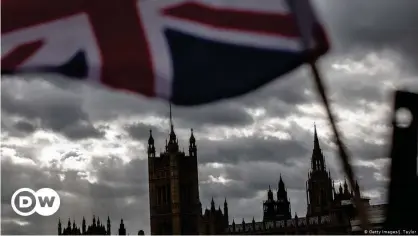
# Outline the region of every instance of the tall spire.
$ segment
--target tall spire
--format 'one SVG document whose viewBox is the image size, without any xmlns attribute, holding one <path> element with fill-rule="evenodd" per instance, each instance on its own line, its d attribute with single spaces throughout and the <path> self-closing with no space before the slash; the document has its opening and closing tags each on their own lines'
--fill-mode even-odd
<svg viewBox="0 0 418 236">
<path fill-rule="evenodd" d="M 315 150 L 320 150 L 319 140 L 317 134 L 316 125 L 314 122 L 314 150 L 317 149 Z"/>
<path fill-rule="evenodd" d="M 266 199 L 270 200 L 273 200 L 273 192 L 271 191 L 271 187 L 269 184 L 268 194 L 268 198 Z"/>
<path fill-rule="evenodd" d="M 172 105 L 170 101 L 169 108 L 169 112 L 170 126 L 170 130 L 171 128 L 170 133 L 171 131 L 170 136 L 171 134 L 170 138 L 173 139 L 174 142 L 176 140 L 176 136 L 174 132 L 174 127 L 172 113 Z"/>
<path fill-rule="evenodd" d="M 168 145 L 167 147 L 168 151 L 173 152 L 177 152 L 178 150 L 178 144 L 175 132 L 174 131 L 172 116 L 172 112 L 171 103 L 169 103 L 169 111 L 170 127 L 170 131 Z"/>
<path fill-rule="evenodd" d="M 59 217 L 58 226 L 58 235 L 61 235 L 62 233 L 62 227 L 61 222 Z"/>
<path fill-rule="evenodd" d="M 148 141 L 148 157 L 155 157 L 155 152 L 154 139 L 152 135 L 152 131 L 151 129 L 149 130 L 150 134 Z"/>
<path fill-rule="evenodd" d="M 170 127 L 170 136 L 169 143 L 175 143 L 176 141 L 176 136 L 174 132 L 174 129 L 172 117 L 172 110 L 171 103 L 170 101 L 169 107 L 169 111 Z"/>
<path fill-rule="evenodd" d="M 344 194 L 348 194 L 347 195 L 349 194 L 348 183 L 347 185 L 347 181 L 345 178 L 344 183 Z"/>
<path fill-rule="evenodd" d="M 325 171 L 325 164 L 324 157 L 321 150 L 319 143 L 319 141 L 316 128 L 316 124 L 314 122 L 314 146 L 311 161 L 311 167 L 313 171 L 318 171 L 316 170 Z"/>
<path fill-rule="evenodd" d="M 149 130 L 150 136 L 149 134 L 148 144 L 150 145 L 154 145 L 154 140 L 152 134 L 152 130 L 151 129 Z"/>
<path fill-rule="evenodd" d="M 191 135 L 189 139 L 190 144 L 192 144 L 196 142 L 196 140 L 193 133 L 193 128 L 191 128 Z"/>
<path fill-rule="evenodd" d="M 193 129 L 191 129 L 191 135 L 189 139 L 189 156 L 197 156 L 197 153 L 196 140 L 193 134 Z"/>
<path fill-rule="evenodd" d="M 281 175 L 280 173 L 280 177 L 278 185 L 278 192 L 285 191 L 285 186 Z"/>
<path fill-rule="evenodd" d="M 83 215 L 82 224 L 82 234 L 85 234 L 86 230 L 86 222 L 84 217 Z"/>
<path fill-rule="evenodd" d="M 280 187 L 284 187 L 284 182 L 283 182 L 281 174 L 280 173 L 279 187 L 280 189 Z"/>
<path fill-rule="evenodd" d="M 277 196 L 277 200 L 286 200 L 287 198 L 287 190 L 283 181 L 281 174 L 280 175 L 280 179 L 278 185 Z"/>
</svg>

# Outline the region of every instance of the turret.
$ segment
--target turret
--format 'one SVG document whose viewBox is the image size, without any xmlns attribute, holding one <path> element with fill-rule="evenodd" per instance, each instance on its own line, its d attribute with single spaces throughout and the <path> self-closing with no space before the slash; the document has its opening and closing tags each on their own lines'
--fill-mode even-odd
<svg viewBox="0 0 418 236">
<path fill-rule="evenodd" d="M 277 199 L 278 200 L 286 200 L 287 198 L 287 191 L 286 191 L 284 182 L 283 182 L 281 174 L 280 175 L 280 179 L 278 184 Z"/>
<path fill-rule="evenodd" d="M 286 220 L 291 218 L 290 203 L 290 201 L 288 199 L 287 188 L 286 188 L 283 180 L 281 175 L 280 174 L 280 179 L 278 185 L 277 198 L 277 202 L 276 217 L 280 218 L 280 220 L 285 219 L 287 219 Z"/>
<path fill-rule="evenodd" d="M 93 222 L 92 226 L 95 227 L 96 227 L 96 222 L 95 215 L 93 215 L 93 219 L 92 222 Z"/>
<path fill-rule="evenodd" d="M 224 217 L 225 225 L 228 226 L 229 224 L 228 206 L 226 198 L 225 197 L 224 206 Z"/>
<path fill-rule="evenodd" d="M 347 182 L 345 179 L 344 186 L 344 195 L 348 196 L 349 195 L 350 195 Z"/>
<path fill-rule="evenodd" d="M 111 235 L 111 225 L 110 218 L 108 215 L 107 224 L 107 235 Z"/>
<path fill-rule="evenodd" d="M 170 118 L 169 116 L 170 122 L 170 131 L 168 145 L 168 151 L 171 152 L 177 152 L 179 147 L 178 148 L 178 143 L 176 135 L 174 131 L 173 123 L 172 121 L 172 117 L 171 102 L 170 104 Z"/>
<path fill-rule="evenodd" d="M 314 125 L 314 147 L 311 160 L 311 165 L 312 171 L 315 171 L 320 170 L 325 171 L 325 163 L 323 155 L 319 144 L 319 140 L 317 134 L 316 125 Z"/>
<path fill-rule="evenodd" d="M 197 151 L 196 140 L 193 133 L 193 129 L 191 129 L 191 135 L 189 139 L 189 156 L 197 156 Z"/>
<path fill-rule="evenodd" d="M 82 224 L 82 234 L 85 234 L 86 232 L 86 222 L 84 217 L 83 215 Z"/>
<path fill-rule="evenodd" d="M 214 213 L 215 209 L 215 205 L 213 197 L 212 196 L 211 205 L 211 211 L 213 211 Z"/>
<path fill-rule="evenodd" d="M 311 168 L 306 187 L 307 189 L 307 197 L 308 201 L 307 210 L 307 216 L 315 216 L 327 214 L 330 212 L 332 204 L 334 199 L 333 194 L 333 185 L 330 171 L 326 170 L 325 159 L 320 146 L 316 125 L 314 123 L 314 141 L 312 154 L 311 159 Z"/>
<path fill-rule="evenodd" d="M 121 219 L 121 221 L 120 226 L 118 232 L 119 230 L 119 235 L 126 235 L 126 230 L 124 226 L 123 219 Z"/>
<path fill-rule="evenodd" d="M 148 141 L 148 157 L 155 157 L 155 152 L 154 139 L 152 135 L 152 130 L 150 130 L 150 135 Z"/>
<path fill-rule="evenodd" d="M 268 196 L 268 200 L 271 201 L 273 201 L 273 191 L 272 193 L 271 188 L 269 184 Z"/>
<path fill-rule="evenodd" d="M 256 222 L 255 223 L 255 219 L 253 216 L 252 222 L 252 226 L 253 230 L 255 230 L 255 226 Z"/>
<path fill-rule="evenodd" d="M 58 235 L 61 235 L 62 233 L 62 227 L 61 222 L 59 217 L 58 224 Z"/>
</svg>

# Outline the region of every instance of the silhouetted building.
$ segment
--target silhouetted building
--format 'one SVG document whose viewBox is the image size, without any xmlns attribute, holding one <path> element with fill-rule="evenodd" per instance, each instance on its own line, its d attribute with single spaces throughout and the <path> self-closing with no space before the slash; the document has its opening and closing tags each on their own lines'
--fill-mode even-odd
<svg viewBox="0 0 418 236">
<path fill-rule="evenodd" d="M 202 234 L 207 235 L 211 235 L 222 234 L 228 226 L 229 222 L 228 221 L 228 205 L 226 200 L 225 198 L 223 210 L 224 208 L 224 212 L 223 213 L 220 206 L 219 205 L 217 210 L 215 207 L 215 203 L 212 197 L 211 204 L 211 205 L 210 209 L 206 209 L 201 217 L 200 223 L 200 228 L 199 233 Z"/>
<path fill-rule="evenodd" d="M 81 228 L 76 225 L 75 220 L 73 220 L 73 223 L 71 227 L 71 223 L 69 218 L 68 223 L 68 224 L 66 228 L 62 229 L 61 222 L 59 218 L 58 227 L 58 235 L 110 235 L 111 233 L 111 226 L 110 219 L 108 216 L 106 228 L 99 219 L 101 218 L 97 218 L 97 222 L 95 216 L 93 216 L 92 223 L 92 224 L 87 226 L 84 216 L 82 220 L 82 224 Z"/>
<path fill-rule="evenodd" d="M 126 231 L 123 221 L 123 219 L 121 219 L 120 228 L 119 226 L 118 233 L 120 235 L 126 235 Z"/>
<path fill-rule="evenodd" d="M 178 141 L 173 126 L 170 105 L 170 131 L 168 143 L 166 139 L 165 151 L 161 153 L 157 157 L 154 142 L 151 130 L 148 142 L 148 161 L 150 206 L 151 234 L 174 234 L 178 235 L 191 234 L 199 234 L 199 229 L 201 214 L 201 204 L 199 200 L 198 172 L 197 163 L 197 149 L 196 142 L 192 129 L 189 141 L 189 150 L 188 155 L 184 152 L 180 151 Z"/>
<path fill-rule="evenodd" d="M 359 222 L 356 216 L 356 210 L 353 204 L 354 192 L 349 190 L 347 181 L 336 190 L 330 172 L 326 167 L 325 158 L 320 147 L 316 127 L 314 127 L 314 141 L 311 159 L 311 166 L 306 184 L 307 212 L 306 217 L 291 216 L 291 206 L 286 186 L 281 175 L 278 182 L 276 200 L 270 186 L 267 192 L 267 199 L 263 203 L 263 218 L 262 222 L 256 222 L 254 218 L 250 223 L 242 220 L 241 224 L 236 224 L 234 219 L 229 226 L 228 204 L 225 198 L 223 213 L 219 205 L 217 210 L 213 198 L 210 204 L 210 209 L 205 209 L 202 215 L 198 186 L 197 161 L 197 150 L 196 141 L 192 130 L 189 142 L 189 156 L 179 150 L 178 142 L 173 127 L 170 106 L 170 131 L 169 140 L 166 144 L 165 150 L 158 158 L 155 153 L 154 139 L 151 130 L 148 142 L 149 176 L 151 224 L 151 234 L 203 234 L 207 235 L 226 234 L 341 234 L 354 233 L 359 230 Z M 386 205 L 369 206 L 369 199 L 362 198 L 366 208 L 372 213 L 371 217 L 374 228 L 380 228 Z M 358 183 L 355 188 L 359 189 Z"/>
<path fill-rule="evenodd" d="M 308 179 L 306 184 L 307 206 L 307 216 L 319 216 L 329 214 L 331 210 L 333 202 L 333 182 L 330 175 L 330 172 L 326 170 L 326 166 L 323 153 L 320 147 L 319 140 L 317 135 L 316 126 L 314 128 L 314 146 L 311 159 L 311 169 L 308 175 Z"/>
<path fill-rule="evenodd" d="M 263 202 L 263 219 L 264 221 L 275 220 L 286 220 L 291 218 L 291 213 L 290 200 L 288 199 L 287 190 L 284 183 L 282 179 L 282 176 L 280 174 L 280 179 L 278 185 L 277 196 L 277 200 L 274 200 L 273 196 L 273 192 L 271 190 L 270 185 L 267 195 L 267 200 Z"/>
<path fill-rule="evenodd" d="M 290 202 L 285 182 L 280 174 L 275 198 L 270 185 L 267 191 L 267 198 L 262 204 L 263 220 L 257 223 L 253 217 L 251 222 L 242 221 L 240 224 L 236 224 L 234 218 L 229 226 L 229 213 L 227 200 L 225 199 L 222 212 L 221 205 L 217 209 L 213 197 L 210 204 L 210 208 L 206 208 L 203 213 L 199 195 L 197 153 L 196 139 L 191 129 L 188 154 L 180 150 L 177 137 L 174 131 L 170 105 L 170 130 L 168 142 L 166 139 L 165 151 L 157 156 L 154 138 L 150 129 L 147 150 L 148 158 L 149 189 L 151 234 L 168 235 L 190 235 L 202 234 L 207 235 L 230 234 L 340 234 L 361 233 L 356 209 L 353 203 L 354 195 L 353 189 L 350 190 L 346 180 L 336 191 L 330 172 L 326 167 L 325 157 L 321 149 L 317 133 L 316 126 L 314 126 L 314 140 L 310 168 L 306 185 L 307 212 L 305 217 L 299 217 L 295 215 L 292 219 Z M 67 227 L 62 228 L 61 221 L 58 222 L 58 235 L 111 235 L 111 229 L 110 218 L 108 217 L 106 227 L 93 216 L 92 224 L 87 226 L 83 216 L 81 229 L 69 219 Z M 368 198 L 361 198 L 369 212 L 372 228 L 381 228 L 386 210 L 386 205 L 380 205 L 370 206 Z M 126 235 L 126 229 L 122 218 L 118 231 L 118 235 Z M 144 231 L 140 230 L 137 235 L 144 235 Z M 356 182 L 355 189 L 359 191 L 359 186 Z"/>
<path fill-rule="evenodd" d="M 344 187 L 340 184 L 338 192 L 335 190 L 334 183 L 331 177 L 330 172 L 326 170 L 326 165 L 324 156 L 320 147 L 319 140 L 317 134 L 316 127 L 314 127 L 314 145 L 311 160 L 311 166 L 306 184 L 307 212 L 306 217 L 299 218 L 295 213 L 295 218 L 291 218 L 291 209 L 284 183 L 281 176 L 279 182 L 277 196 L 277 200 L 273 200 L 273 193 L 269 186 L 267 193 L 267 199 L 263 204 L 263 221 L 259 222 L 252 221 L 247 223 L 243 221 L 241 224 L 236 224 L 234 220 L 231 226 L 230 224 L 225 234 L 344 234 L 357 233 L 360 229 L 355 207 L 353 204 L 354 195 L 354 191 L 349 189 L 346 180 L 344 183 Z M 373 228 L 381 228 L 386 205 L 380 205 L 370 206 L 368 198 L 362 198 L 365 208 L 369 211 L 372 225 Z M 357 182 L 355 188 L 359 191 L 359 186 Z"/>
<path fill-rule="evenodd" d="M 106 226 L 102 224 L 99 217 L 98 217 L 96 222 L 96 216 L 93 216 L 92 223 L 89 225 L 86 224 L 86 221 L 84 217 L 83 217 L 81 225 L 81 228 L 76 225 L 75 221 L 74 219 L 72 225 L 70 218 L 68 221 L 67 227 L 63 228 L 62 227 L 61 221 L 59 218 L 58 223 L 58 235 L 111 235 L 111 226 L 110 217 L 107 218 Z M 122 218 L 121 223 L 118 231 L 120 235 L 126 235 L 126 230 L 123 223 L 123 219 Z"/>
</svg>

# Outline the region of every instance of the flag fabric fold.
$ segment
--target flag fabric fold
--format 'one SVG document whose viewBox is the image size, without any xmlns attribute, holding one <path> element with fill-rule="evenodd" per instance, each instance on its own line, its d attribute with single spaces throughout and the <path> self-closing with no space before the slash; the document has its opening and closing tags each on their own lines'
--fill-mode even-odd
<svg viewBox="0 0 418 236">
<path fill-rule="evenodd" d="M 161 97 L 179 105 L 197 105 L 244 94 L 255 89 L 313 59 L 325 54 L 329 47 L 323 28 L 313 13 L 308 0 L 140 0 L 61 0 L 2 0 L 2 21 L 1 34 L 2 56 L 1 60 L 2 74 L 37 73 L 41 72 L 62 74 L 72 78 L 100 83 L 114 88 L 126 90 L 152 97 Z"/>
</svg>

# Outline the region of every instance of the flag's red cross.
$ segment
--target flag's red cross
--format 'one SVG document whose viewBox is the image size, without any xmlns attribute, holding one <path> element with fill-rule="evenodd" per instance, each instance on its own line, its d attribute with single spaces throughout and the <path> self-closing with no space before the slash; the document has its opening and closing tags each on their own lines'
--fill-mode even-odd
<svg viewBox="0 0 418 236">
<path fill-rule="evenodd" d="M 2 12 L 2 25 L 1 30 L 2 34 L 82 13 L 87 14 L 97 41 L 103 65 L 101 69 L 101 82 L 117 88 L 124 88 L 150 96 L 154 96 L 154 73 L 146 36 L 137 9 L 137 0 L 64 0 L 60 1 L 52 0 L 1 0 Z M 297 28 L 291 15 L 268 14 L 248 11 L 213 8 L 202 4 L 188 2 L 162 9 L 161 14 L 168 16 L 210 25 L 217 28 L 232 29 L 250 32 L 279 35 L 290 37 L 298 37 Z M 2 58 L 2 66 L 6 69 L 12 70 L 21 64 L 42 46 L 42 40 L 21 45 Z"/>
</svg>

